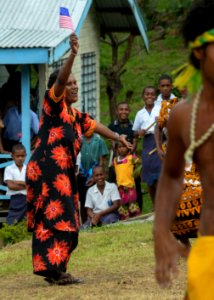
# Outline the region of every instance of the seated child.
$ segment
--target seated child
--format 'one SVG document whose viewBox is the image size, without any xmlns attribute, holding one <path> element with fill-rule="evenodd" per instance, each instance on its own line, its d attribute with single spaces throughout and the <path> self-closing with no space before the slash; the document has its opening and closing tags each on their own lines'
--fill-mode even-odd
<svg viewBox="0 0 214 300">
<path fill-rule="evenodd" d="M 79 170 L 79 173 L 77 177 L 78 190 L 79 194 L 81 220 L 83 224 L 87 219 L 87 211 L 85 207 L 86 194 L 89 187 L 94 184 L 92 176 L 92 171 L 95 166 L 103 166 L 105 157 L 108 153 L 108 150 L 104 140 L 98 135 L 93 133 L 89 136 L 85 137 L 84 135 L 82 138 L 82 144 L 80 154 L 81 154 Z"/>
<path fill-rule="evenodd" d="M 135 155 L 131 154 L 129 149 L 121 143 L 116 144 L 117 155 L 113 161 L 113 165 L 115 170 L 116 178 L 117 185 L 119 190 L 121 201 L 121 206 L 118 211 L 119 211 L 120 220 L 124 220 L 128 218 L 137 216 L 141 214 L 139 206 L 137 202 L 137 196 L 135 188 L 134 173 L 134 168 L 136 164 L 139 160 Z"/>
<path fill-rule="evenodd" d="M 4 177 L 4 181 L 7 186 L 7 190 L 6 194 L 11 196 L 8 215 L 6 221 L 10 226 L 15 222 L 21 221 L 26 215 L 27 204 L 26 199 L 26 187 L 25 180 L 26 170 L 26 166 L 24 163 L 26 156 L 26 152 L 25 147 L 21 144 L 17 144 L 12 147 L 12 157 L 15 162 L 11 165 L 5 168 Z"/>
<path fill-rule="evenodd" d="M 118 209 L 120 205 L 120 198 L 118 190 L 116 184 L 105 181 L 106 175 L 103 166 L 96 166 L 93 170 L 93 177 L 95 185 L 88 189 L 86 197 L 85 207 L 87 208 L 87 214 L 89 219 L 83 224 L 83 228 L 86 228 L 90 226 L 97 226 L 109 224 L 117 222 L 119 219 L 118 213 Z"/>
</svg>

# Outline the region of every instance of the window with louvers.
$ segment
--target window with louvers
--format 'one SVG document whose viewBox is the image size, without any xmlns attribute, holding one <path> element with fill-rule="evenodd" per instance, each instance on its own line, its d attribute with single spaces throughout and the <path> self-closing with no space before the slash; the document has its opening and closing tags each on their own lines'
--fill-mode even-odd
<svg viewBox="0 0 214 300">
<path fill-rule="evenodd" d="M 97 99 L 96 74 L 96 54 L 93 52 L 89 53 L 86 53 L 81 55 L 81 108 L 82 112 L 87 112 L 91 116 L 96 119 L 97 115 Z"/>
</svg>

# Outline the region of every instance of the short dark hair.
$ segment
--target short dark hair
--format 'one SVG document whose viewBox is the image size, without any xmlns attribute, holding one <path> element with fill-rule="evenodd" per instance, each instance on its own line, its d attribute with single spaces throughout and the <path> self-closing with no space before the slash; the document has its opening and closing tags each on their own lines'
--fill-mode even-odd
<svg viewBox="0 0 214 300">
<path fill-rule="evenodd" d="M 47 87 L 48 85 L 48 89 L 50 89 L 52 87 L 56 80 L 59 73 L 60 69 L 57 69 L 55 70 L 51 73 L 49 77 L 48 83 Z"/>
<path fill-rule="evenodd" d="M 98 166 L 94 166 L 92 170 L 93 170 L 93 174 L 94 172 L 94 170 L 99 168 L 102 169 L 103 172 L 106 173 L 105 168 L 103 166 L 97 165 Z"/>
<path fill-rule="evenodd" d="M 157 89 L 153 86 L 147 86 L 143 89 L 142 93 L 142 97 L 143 96 L 146 90 L 148 89 L 152 89 L 156 92 L 154 93 L 157 93 Z"/>
<path fill-rule="evenodd" d="M 17 151 L 24 150 L 26 154 L 26 150 L 23 144 L 19 143 L 18 143 L 14 145 L 13 144 L 12 150 L 12 154 L 13 154 Z"/>
<path fill-rule="evenodd" d="M 129 108 L 129 106 L 128 102 L 124 101 L 120 101 L 122 102 L 117 103 L 116 108 L 118 109 L 120 105 L 127 105 Z"/>
<path fill-rule="evenodd" d="M 162 80 L 168 80 L 172 85 L 173 80 L 172 82 L 172 77 L 167 74 L 162 74 L 159 78 L 158 83 L 159 85 Z"/>
<path fill-rule="evenodd" d="M 186 46 L 188 46 L 189 42 L 193 41 L 199 36 L 205 32 L 214 28 L 214 17 L 213 19 L 214 11 L 214 1 L 212 0 L 199 0 L 194 2 L 194 3 L 189 10 L 186 18 L 182 26 L 181 32 L 182 32 Z M 190 55 L 190 60 L 193 65 L 198 69 L 200 68 L 200 65 L 198 60 L 194 55 L 192 52 Z M 202 47 L 206 48 L 207 44 L 206 44 Z"/>
</svg>

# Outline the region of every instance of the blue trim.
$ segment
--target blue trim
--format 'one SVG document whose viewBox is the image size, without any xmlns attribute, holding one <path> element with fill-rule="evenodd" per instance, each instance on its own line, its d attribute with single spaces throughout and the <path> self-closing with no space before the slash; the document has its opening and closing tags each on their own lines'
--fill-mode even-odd
<svg viewBox="0 0 214 300">
<path fill-rule="evenodd" d="M 22 142 L 26 149 L 27 153 L 26 161 L 27 163 L 30 157 L 30 143 L 31 139 L 30 134 L 30 128 L 31 128 L 30 124 L 31 120 L 30 115 L 30 70 L 29 65 L 22 65 L 21 68 L 21 94 L 22 98 L 21 107 L 22 137 Z"/>
<path fill-rule="evenodd" d="M 133 1 L 135 1 L 135 5 L 136 9 L 137 10 L 142 23 L 145 30 L 146 32 L 147 30 L 147 26 L 144 20 L 143 16 L 141 12 L 141 10 L 138 4 L 137 2 L 136 4 L 136 0 Z"/>
<path fill-rule="evenodd" d="M 86 18 L 88 13 L 93 1 L 92 0 L 88 0 L 86 4 L 82 14 L 78 25 L 76 29 L 76 33 L 79 37 L 80 29 L 81 29 Z"/>
<path fill-rule="evenodd" d="M 138 5 L 135 0 L 128 0 L 128 1 L 130 5 L 134 15 L 139 29 L 142 37 L 144 41 L 145 46 L 147 51 L 149 51 L 149 42 L 146 33 L 146 28 L 145 23 L 143 19 Z"/>
<path fill-rule="evenodd" d="M 2 163 L 0 163 L 0 169 L 2 169 L 12 164 L 13 162 L 13 160 L 10 161 Z"/>
<path fill-rule="evenodd" d="M 8 158 L 12 159 L 11 154 L 0 154 L 0 159 L 3 158 Z"/>
<path fill-rule="evenodd" d="M 20 48 L 10 48 L 5 49 L 1 48 L 0 51 L 0 64 L 47 64 L 49 60 L 47 59 L 49 58 L 48 53 L 48 49 L 42 48 L 26 48 L 28 49 Z"/>
<path fill-rule="evenodd" d="M 69 42 L 69 38 L 67 38 L 56 47 L 51 49 L 50 48 L 49 55 L 49 62 L 47 63 L 52 64 L 60 59 L 70 48 Z"/>
<path fill-rule="evenodd" d="M 47 63 L 51 64 L 59 60 L 70 48 L 69 42 L 69 38 L 67 38 L 61 42 L 58 46 L 52 49 L 50 49 L 49 54 L 49 62 Z M 89 11 L 92 4 L 93 0 L 88 0 L 85 6 L 82 14 L 76 29 L 75 33 L 79 36 L 80 32 L 81 29 Z"/>
<path fill-rule="evenodd" d="M 10 200 L 10 196 L 8 195 L 0 195 L 0 200 Z"/>
<path fill-rule="evenodd" d="M 7 186 L 0 185 L 0 190 L 3 191 L 7 191 Z"/>
</svg>

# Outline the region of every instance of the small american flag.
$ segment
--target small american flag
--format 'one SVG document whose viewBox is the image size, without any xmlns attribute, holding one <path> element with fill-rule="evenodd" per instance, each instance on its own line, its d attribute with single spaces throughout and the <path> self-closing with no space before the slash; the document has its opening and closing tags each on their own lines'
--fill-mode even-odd
<svg viewBox="0 0 214 300">
<path fill-rule="evenodd" d="M 59 27 L 62 28 L 67 28 L 72 30 L 73 33 L 74 31 L 74 26 L 72 22 L 72 20 L 70 16 L 69 11 L 66 7 L 60 7 L 60 12 L 59 23 Z"/>
</svg>

